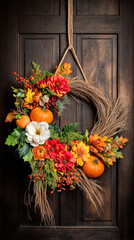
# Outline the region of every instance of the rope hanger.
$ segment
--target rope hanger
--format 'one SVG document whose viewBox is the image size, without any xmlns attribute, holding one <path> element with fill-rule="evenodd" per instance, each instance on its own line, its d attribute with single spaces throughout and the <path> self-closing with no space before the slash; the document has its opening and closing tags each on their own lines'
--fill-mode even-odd
<svg viewBox="0 0 134 240">
<path fill-rule="evenodd" d="M 80 70 L 85 81 L 88 82 L 88 81 L 81 65 L 78 59 L 77 55 L 73 46 L 73 0 L 68 0 L 68 46 L 64 53 L 64 54 L 59 64 L 55 73 L 56 75 L 58 71 L 63 62 L 63 61 L 69 50 L 71 51 L 73 56 L 74 56 L 74 60 L 75 59 Z"/>
</svg>

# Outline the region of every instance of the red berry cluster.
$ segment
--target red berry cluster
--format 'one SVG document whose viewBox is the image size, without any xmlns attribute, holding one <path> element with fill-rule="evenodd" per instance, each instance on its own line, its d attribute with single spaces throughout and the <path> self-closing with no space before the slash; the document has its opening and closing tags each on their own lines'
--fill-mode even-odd
<svg viewBox="0 0 134 240">
<path fill-rule="evenodd" d="M 30 84 L 29 80 L 20 76 L 18 76 L 20 75 L 15 72 L 13 72 L 14 76 L 15 74 L 16 76 L 15 80 L 19 83 L 24 82 L 24 87 L 27 88 L 32 88 L 32 86 Z"/>
<path fill-rule="evenodd" d="M 55 108 L 56 102 L 60 99 L 56 96 L 52 96 L 49 100 L 48 103 L 45 104 L 45 106 L 48 110 L 50 106 L 54 106 Z"/>
</svg>

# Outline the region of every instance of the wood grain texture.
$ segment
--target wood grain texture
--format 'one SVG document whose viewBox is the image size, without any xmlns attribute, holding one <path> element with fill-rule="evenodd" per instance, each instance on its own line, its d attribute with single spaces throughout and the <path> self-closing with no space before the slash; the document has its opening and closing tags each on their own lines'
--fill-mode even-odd
<svg viewBox="0 0 134 240">
<path fill-rule="evenodd" d="M 12 2 L 10 1 L 0 1 L 0 40 L 1 38 L 0 45 L 0 81 L 1 85 L 0 102 L 0 128 L 1 126 L 0 133 L 0 160 L 1 164 L 0 169 L 0 190 L 1 188 L 0 195 L 0 232 L 1 238 L 6 239 L 15 239 L 17 236 L 17 226 L 16 222 L 17 210 L 17 198 L 18 194 L 17 189 L 17 160 L 18 162 L 17 156 L 13 150 L 8 148 L 4 143 L 7 136 L 15 126 L 15 124 L 7 124 L 4 122 L 7 114 L 12 107 L 13 109 L 13 103 L 12 99 L 11 86 L 12 85 L 16 86 L 12 78 L 13 69 L 17 70 L 17 18 L 17 4 L 16 0 Z"/>
<path fill-rule="evenodd" d="M 31 72 L 32 62 L 33 61 L 39 64 L 40 64 L 40 69 L 43 70 L 45 69 L 51 72 L 55 72 L 55 67 L 57 63 L 59 60 L 59 36 L 57 35 L 38 35 L 30 34 L 32 35 L 30 35 L 26 34 L 20 35 L 19 42 L 20 51 L 19 55 L 19 59 L 20 67 L 19 65 L 20 73 L 23 76 L 30 76 Z M 20 205 L 19 210 L 19 225 L 30 225 L 34 224 L 36 225 L 40 225 L 40 217 L 39 212 L 35 213 L 33 205 L 31 211 L 30 209 L 30 213 L 32 220 L 33 221 L 28 221 L 26 208 L 23 203 L 23 200 L 26 188 L 28 187 L 27 180 L 26 180 L 28 175 L 30 174 L 30 170 L 28 166 L 27 167 L 27 171 L 24 172 L 23 169 L 26 167 L 25 164 L 20 164 L 21 171 L 21 177 L 19 177 L 19 189 L 22 189 L 18 192 L 20 193 L 19 198 Z M 55 213 L 55 220 L 57 225 L 59 225 L 59 194 L 51 196 L 48 193 L 48 197 L 53 208 Z M 54 115 L 54 119 L 53 123 L 55 123 L 59 124 L 59 119 L 55 113 Z M 49 49 L 49 54 L 48 52 Z"/>
<path fill-rule="evenodd" d="M 18 3 L 18 14 L 20 15 L 27 16 L 25 15 L 41 16 L 41 15 L 43 16 L 48 15 L 52 16 L 57 15 L 55 16 L 59 15 L 59 0 L 39 0 L 41 1 L 35 0 L 19 0 Z"/>
<path fill-rule="evenodd" d="M 101 90 L 103 91 L 106 96 L 112 97 L 116 97 L 117 75 L 117 36 L 115 35 L 100 35 L 95 34 L 97 35 L 77 35 L 77 46 L 79 59 L 81 59 L 81 62 L 85 73 L 90 82 L 96 86 Z"/>
<path fill-rule="evenodd" d="M 66 16 L 18 16 L 18 32 L 23 33 L 47 33 L 51 34 L 58 33 L 67 33 L 66 20 Z M 100 16 L 102 17 L 97 16 L 96 15 L 94 19 L 92 16 L 74 16 L 74 21 L 73 19 L 74 25 L 74 33 L 82 34 L 83 33 L 101 33 L 103 34 L 104 32 L 109 34 L 110 33 L 118 33 L 120 30 L 120 17 L 118 16 L 111 16 L 113 17 L 107 16 L 108 17 Z M 55 28 L 55 24 L 56 22 L 56 26 Z"/>
<path fill-rule="evenodd" d="M 25 1 L 18 1 L 18 11 L 17 8 L 17 0 L 0 0 L 1 4 L 0 40 L 0 81 L 1 85 L 0 104 L 1 115 L 0 120 L 1 124 L 0 139 L 1 157 L 0 180 L 1 187 L 0 228 L 2 235 L 2 239 L 11 240 L 47 239 L 54 240 L 67 239 L 82 240 L 130 240 L 134 239 L 134 223 L 133 219 L 134 213 L 133 199 L 134 195 L 133 189 L 134 175 L 133 147 L 134 143 L 133 128 L 134 130 L 133 117 L 134 102 L 133 95 L 134 35 L 133 31 L 134 23 L 133 15 L 134 7 L 133 1 L 129 0 L 121 0 L 119 7 L 117 1 L 84 1 L 81 7 L 81 1 L 74 0 L 74 47 L 83 66 L 88 75 L 95 65 L 99 66 L 94 76 L 97 82 L 96 86 L 104 90 L 107 95 L 116 98 L 118 93 L 125 89 L 123 94 L 124 100 L 128 102 L 128 107 L 130 111 L 128 118 L 128 129 L 122 134 L 130 139 L 126 148 L 123 150 L 124 158 L 115 164 L 113 168 L 107 170 L 100 179 L 102 185 L 106 189 L 105 203 L 105 207 L 101 217 L 97 216 L 92 206 L 88 206 L 79 189 L 75 192 L 65 192 L 61 195 L 57 193 L 50 199 L 55 211 L 56 221 L 56 227 L 52 229 L 40 225 L 40 218 L 39 213 L 34 214 L 34 208 L 31 209 L 32 221 L 28 221 L 26 217 L 26 209 L 23 203 L 23 195 L 27 187 L 28 176 L 30 168 L 23 163 L 13 151 L 13 149 L 4 146 L 5 139 L 15 125 L 4 123 L 5 116 L 13 106 L 13 101 L 12 94 L 10 90 L 10 85 L 17 86 L 12 76 L 12 72 L 17 71 L 23 74 L 30 73 L 31 67 L 31 61 L 36 61 L 41 65 L 41 69 L 48 68 L 53 70 L 54 66 L 58 63 L 67 45 L 66 28 L 66 1 L 50 1 L 46 0 L 38 2 L 29 0 Z M 82 132 L 87 128 L 91 129 L 95 116 L 95 110 L 92 104 L 88 106 L 83 102 L 78 102 L 79 99 L 70 98 L 71 104 L 59 121 L 58 117 L 55 121 L 61 125 L 76 121 L 80 123 L 79 128 Z M 70 53 L 65 60 L 71 63 L 74 71 L 72 75 L 80 74 Z M 48 3 L 48 12 L 44 12 L 44 10 Z M 91 65 L 86 64 L 90 60 Z M 50 52 L 48 58 L 48 48 Z"/>
<path fill-rule="evenodd" d="M 58 61 L 59 57 L 58 46 L 59 48 L 59 36 L 57 35 L 36 35 L 32 34 L 30 35 L 20 35 L 20 59 L 21 71 L 24 71 L 19 73 L 26 75 L 29 75 L 31 71 L 31 66 L 32 61 L 39 63 L 41 70 L 47 69 L 47 70 L 51 72 L 55 71 L 55 67 Z M 49 53 L 48 51 L 49 48 Z"/>
<path fill-rule="evenodd" d="M 119 15 L 119 1 L 117 0 L 86 0 L 80 1 L 82 0 L 77 0 L 77 15 L 82 15 L 86 16 L 86 15 L 90 16 L 95 15 L 95 16 L 100 15 Z"/>
<path fill-rule="evenodd" d="M 19 240 L 27 239 L 31 239 L 32 238 L 34 240 L 38 239 L 40 236 L 40 240 L 44 240 L 44 238 L 52 240 L 56 240 L 54 239 L 61 240 L 65 239 L 68 240 L 82 240 L 80 239 L 87 240 L 111 240 L 119 240 L 119 229 L 116 227 L 107 227 L 109 228 L 101 227 L 98 228 L 88 227 L 89 228 L 85 227 L 82 228 L 78 227 L 77 228 L 71 227 L 64 227 L 52 229 L 48 230 L 50 229 L 35 228 L 36 229 L 31 228 L 27 229 L 22 227 L 23 228 L 18 229 L 18 232 Z"/>
<path fill-rule="evenodd" d="M 123 154 L 124 152 L 124 157 L 123 161 L 119 163 L 118 175 L 119 189 L 118 193 L 119 195 L 118 210 L 119 208 L 118 220 L 119 226 L 121 230 L 121 238 L 126 239 L 134 239 L 134 219 L 133 221 L 134 211 L 133 203 L 134 195 L 134 190 L 133 186 L 134 182 L 134 163 L 133 159 L 134 155 L 134 148 L 133 150 L 134 142 L 134 84 L 134 77 L 133 79 L 134 73 L 134 31 L 131 29 L 134 29 L 134 20 L 133 16 L 134 8 L 134 1 L 129 1 L 129 3 L 125 0 L 121 2 L 121 13 L 122 17 L 121 22 L 121 29 L 120 33 L 119 50 L 119 90 L 125 102 L 127 102 L 129 110 L 128 121 L 128 127 L 124 133 L 128 137 L 129 141 L 128 147 L 124 149 Z"/>
</svg>

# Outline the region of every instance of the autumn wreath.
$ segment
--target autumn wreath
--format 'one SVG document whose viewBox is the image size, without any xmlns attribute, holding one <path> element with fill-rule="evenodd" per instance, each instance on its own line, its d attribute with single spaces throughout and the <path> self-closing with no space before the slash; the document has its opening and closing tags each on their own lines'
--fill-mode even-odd
<svg viewBox="0 0 134 240">
<path fill-rule="evenodd" d="M 122 158 L 123 156 L 120 150 L 124 147 L 128 139 L 115 135 L 124 129 L 126 124 L 126 108 L 119 98 L 114 105 L 103 93 L 87 82 L 75 79 L 68 79 L 68 75 L 73 71 L 70 68 L 70 63 L 65 63 L 60 66 L 56 74 L 45 71 L 41 72 L 37 64 L 33 63 L 32 75 L 28 78 L 21 77 L 14 72 L 15 78 L 18 83 L 24 83 L 22 88 L 16 88 L 12 87 L 13 95 L 15 98 L 15 109 L 8 114 L 5 121 L 8 122 L 15 120 L 17 126 L 7 138 L 5 143 L 9 146 L 17 146 L 19 155 L 24 161 L 29 163 L 31 168 L 31 173 L 29 177 L 29 187 L 25 197 L 25 204 L 30 205 L 33 200 L 35 207 L 40 209 L 41 219 L 46 225 L 54 224 L 54 216 L 47 197 L 47 192 L 54 193 L 54 191 L 60 192 L 68 189 L 73 190 L 78 186 L 88 199 L 93 203 L 97 211 L 99 206 L 102 205 L 103 199 L 102 200 L 101 188 L 94 179 L 102 175 L 105 169 L 105 165 L 109 166 L 113 164 L 118 158 Z M 77 130 L 78 123 L 65 124 L 62 130 L 57 124 L 52 124 L 53 118 L 53 112 L 55 112 L 60 116 L 69 103 L 68 93 L 83 99 L 88 103 L 92 100 L 97 110 L 97 120 L 90 134 L 87 129 L 83 134 Z M 30 194 L 30 186 L 33 190 L 33 195 Z"/>
</svg>

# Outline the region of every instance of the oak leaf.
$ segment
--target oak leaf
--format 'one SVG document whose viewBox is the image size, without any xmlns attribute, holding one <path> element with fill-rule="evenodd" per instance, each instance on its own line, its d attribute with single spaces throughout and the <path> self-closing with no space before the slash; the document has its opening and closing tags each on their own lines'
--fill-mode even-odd
<svg viewBox="0 0 134 240">
<path fill-rule="evenodd" d="M 17 112 L 9 112 L 6 117 L 5 122 L 10 122 L 11 123 L 15 118 L 16 120 L 16 116 Z"/>
</svg>

